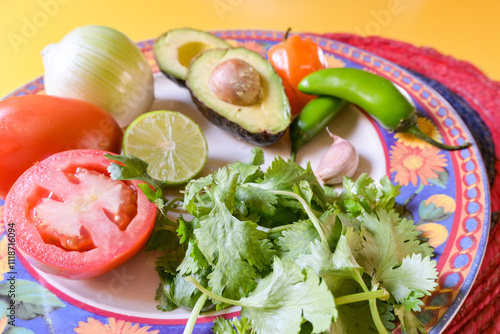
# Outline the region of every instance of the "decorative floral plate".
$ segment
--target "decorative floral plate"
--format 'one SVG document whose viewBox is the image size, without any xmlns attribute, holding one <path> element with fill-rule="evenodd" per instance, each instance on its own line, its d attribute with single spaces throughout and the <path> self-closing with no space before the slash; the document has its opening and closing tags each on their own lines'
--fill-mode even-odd
<svg viewBox="0 0 500 334">
<path fill-rule="evenodd" d="M 489 192 L 486 172 L 478 149 L 469 131 L 449 102 L 419 78 L 405 70 L 377 56 L 346 44 L 316 36 L 310 36 L 325 52 L 331 67 L 348 67 L 361 68 L 388 78 L 406 90 L 422 115 L 419 119 L 419 126 L 429 135 L 448 144 L 460 144 L 467 140 L 474 144 L 468 149 L 452 152 L 443 151 L 403 134 L 388 133 L 361 111 L 352 106 L 345 107 L 329 125 L 329 129 L 354 144 L 360 155 L 359 174 L 365 172 L 378 181 L 382 175 L 389 175 L 392 181 L 402 186 L 402 192 L 396 201 L 406 208 L 422 233 L 434 248 L 439 273 L 438 286 L 431 296 L 425 297 L 422 311 L 418 316 L 431 334 L 441 333 L 458 310 L 470 289 L 479 269 L 487 241 L 490 218 Z M 131 334 L 182 333 L 190 311 L 178 310 L 166 313 L 156 310 L 155 291 L 159 281 L 154 268 L 154 260 L 141 252 L 130 261 L 103 276 L 83 281 L 74 281 L 48 275 L 33 268 L 17 255 L 14 263 L 6 231 L 0 223 L 0 304 L 6 303 L 8 288 L 15 287 L 16 310 L 12 312 L 5 306 L 0 313 L 0 330 L 5 329 L 11 314 L 15 314 L 15 325 L 26 333 L 114 333 Z M 205 133 L 209 146 L 209 160 L 203 173 L 207 174 L 234 160 L 247 161 L 252 146 L 237 140 L 208 122 L 196 109 L 187 90 L 176 85 L 159 72 L 152 51 L 153 40 L 137 43 L 148 59 L 155 73 L 155 101 L 151 110 L 163 109 L 181 111 L 197 122 Z M 283 33 L 272 31 L 238 31 L 218 31 L 214 33 L 235 45 L 248 48 L 265 56 L 267 48 L 283 39 Z M 315 167 L 331 142 L 326 132 L 300 150 L 297 160 L 304 165 L 309 161 Z M 289 141 L 286 137 L 264 150 L 268 165 L 277 154 L 289 157 Z M 43 94 L 43 78 L 38 78 L 8 96 Z M 221 312 L 201 315 L 194 333 L 210 333 L 213 319 Z M 224 311 L 225 316 L 238 316 L 238 308 L 230 308 Z M 0 207 L 0 219 L 4 208 Z"/>
</svg>

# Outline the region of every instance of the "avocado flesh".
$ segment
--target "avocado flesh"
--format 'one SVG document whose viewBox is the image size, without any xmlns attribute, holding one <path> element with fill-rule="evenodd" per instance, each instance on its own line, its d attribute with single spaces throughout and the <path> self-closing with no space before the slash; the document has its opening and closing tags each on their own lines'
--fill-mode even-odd
<svg viewBox="0 0 500 334">
<path fill-rule="evenodd" d="M 257 53 L 244 48 L 234 48 L 232 49 L 215 49 L 206 51 L 197 57 L 190 65 L 186 82 L 194 102 L 205 117 L 213 123 L 239 138 L 254 145 L 263 146 L 271 145 L 282 137 L 290 124 L 291 120 L 290 106 L 280 79 L 269 62 Z M 241 106 L 222 101 L 210 88 L 209 84 L 212 72 L 222 62 L 235 58 L 243 60 L 252 65 L 259 74 L 261 79 L 262 90 L 259 102 L 249 106 Z"/>
<path fill-rule="evenodd" d="M 190 28 L 180 28 L 168 31 L 157 38 L 154 44 L 153 49 L 154 55 L 159 67 L 160 71 L 166 75 L 167 77 L 181 86 L 185 86 L 185 82 L 189 64 L 193 58 L 207 50 L 217 48 L 231 48 L 231 45 L 222 39 L 207 32 Z"/>
</svg>

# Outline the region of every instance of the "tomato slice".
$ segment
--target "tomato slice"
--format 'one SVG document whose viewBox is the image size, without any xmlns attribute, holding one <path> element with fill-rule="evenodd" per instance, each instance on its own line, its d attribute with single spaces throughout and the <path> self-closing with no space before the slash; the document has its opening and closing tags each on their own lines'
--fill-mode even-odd
<svg viewBox="0 0 500 334">
<path fill-rule="evenodd" d="M 98 150 L 71 150 L 55 154 L 28 169 L 14 184 L 5 201 L 4 218 L 6 224 L 14 224 L 16 235 L 16 248 L 36 268 L 49 273 L 73 279 L 91 278 L 109 271 L 130 258 L 144 246 L 154 227 L 156 212 L 156 206 L 148 200 L 136 185 L 140 182 L 112 180 L 106 168 L 113 162 L 103 155 L 108 152 Z"/>
</svg>

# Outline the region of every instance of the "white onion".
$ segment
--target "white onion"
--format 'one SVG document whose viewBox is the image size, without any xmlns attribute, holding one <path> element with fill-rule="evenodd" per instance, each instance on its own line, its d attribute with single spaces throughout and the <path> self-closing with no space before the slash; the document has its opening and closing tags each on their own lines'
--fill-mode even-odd
<svg viewBox="0 0 500 334">
<path fill-rule="evenodd" d="M 45 68 L 44 83 L 46 94 L 84 100 L 100 107 L 109 112 L 117 121 L 120 126 L 124 127 L 150 108 L 154 98 L 154 83 L 152 71 L 145 56 L 137 46 L 124 34 L 110 27 L 91 25 L 78 28 L 67 34 L 59 43 L 48 45 L 42 52 L 44 68 Z"/>
</svg>

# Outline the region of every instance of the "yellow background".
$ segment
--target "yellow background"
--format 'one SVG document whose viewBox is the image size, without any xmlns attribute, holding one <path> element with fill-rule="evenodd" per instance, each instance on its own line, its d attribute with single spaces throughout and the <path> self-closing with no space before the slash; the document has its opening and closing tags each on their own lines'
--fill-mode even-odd
<svg viewBox="0 0 500 334">
<path fill-rule="evenodd" d="M 151 39 L 172 28 L 187 26 L 206 30 L 217 29 L 261 29 L 284 30 L 289 27 L 298 32 L 346 32 L 364 35 L 378 35 L 411 43 L 415 45 L 433 47 L 442 53 L 473 63 L 493 80 L 500 80 L 500 67 L 498 63 L 500 52 L 500 0 L 341 0 L 314 0 L 310 1 L 288 0 L 175 0 L 144 0 L 140 1 L 122 0 L 0 0 L 0 97 L 4 96 L 25 83 L 44 74 L 40 52 L 46 45 L 57 42 L 67 33 L 76 27 L 89 24 L 97 24 L 110 26 L 123 32 L 135 41 Z"/>
</svg>

